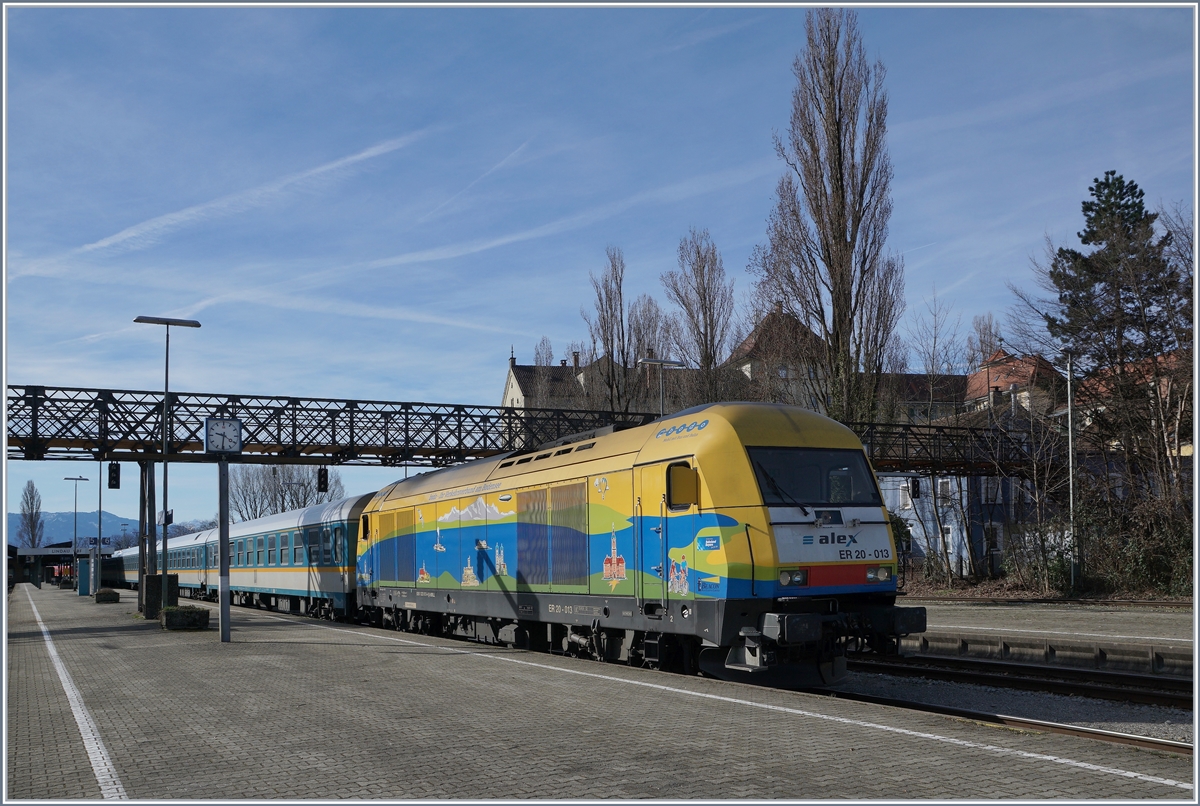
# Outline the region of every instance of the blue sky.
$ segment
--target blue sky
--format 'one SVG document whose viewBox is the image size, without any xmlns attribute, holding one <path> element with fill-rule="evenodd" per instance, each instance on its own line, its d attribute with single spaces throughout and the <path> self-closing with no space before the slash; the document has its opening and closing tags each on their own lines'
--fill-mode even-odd
<svg viewBox="0 0 1200 806">
<path fill-rule="evenodd" d="M 561 351 L 586 334 L 579 307 L 590 304 L 589 272 L 602 270 L 607 245 L 625 250 L 628 297 L 647 291 L 666 304 L 657 277 L 675 266 L 678 241 L 692 227 L 708 227 L 740 292 L 748 289 L 747 259 L 763 235 L 781 165 L 771 138 L 788 125 L 793 60 L 804 44 L 804 8 L 26 8 L 7 7 L 5 360 L 8 383 L 141 389 L 162 388 L 163 329 L 131 323 L 140 314 L 197 318 L 203 328 L 172 333 L 171 386 L 175 390 L 499 404 L 511 344 L 524 364 L 543 334 Z M 910 313 L 935 289 L 964 320 L 989 311 L 1001 317 L 1012 301 L 1005 281 L 1026 284 L 1046 237 L 1073 244 L 1090 180 L 1113 168 L 1144 188 L 1148 204 L 1192 202 L 1194 191 L 1194 20 L 1191 8 L 888 8 L 857 9 L 867 53 L 887 65 L 890 152 L 895 171 L 889 249 L 905 256 Z M 48 512 L 72 508 L 70 474 L 98 478 L 97 464 L 7 463 L 7 510 L 16 510 L 25 479 L 35 479 Z M 176 465 L 171 470 L 171 502 L 179 520 L 214 514 L 216 470 Z M 345 469 L 348 492 L 370 491 L 397 477 L 394 469 Z M 105 510 L 137 514 L 132 465 L 123 491 L 105 493 Z"/>
</svg>

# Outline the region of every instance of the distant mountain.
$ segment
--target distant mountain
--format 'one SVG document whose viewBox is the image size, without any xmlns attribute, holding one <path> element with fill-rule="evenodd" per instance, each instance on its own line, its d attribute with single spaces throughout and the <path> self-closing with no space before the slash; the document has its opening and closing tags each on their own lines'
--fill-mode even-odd
<svg viewBox="0 0 1200 806">
<path fill-rule="evenodd" d="M 43 544 L 51 544 L 71 540 L 75 526 L 75 512 L 70 511 L 54 513 L 43 512 L 44 533 Z M 121 523 L 127 524 L 125 531 L 128 534 L 136 534 L 138 526 L 138 517 L 127 517 L 104 511 L 103 520 L 104 536 L 120 537 L 122 533 Z M 97 512 L 78 512 L 78 537 L 95 537 L 97 530 Z M 18 537 L 20 517 L 19 513 L 11 513 L 7 514 L 7 539 L 10 544 L 19 545 Z"/>
</svg>

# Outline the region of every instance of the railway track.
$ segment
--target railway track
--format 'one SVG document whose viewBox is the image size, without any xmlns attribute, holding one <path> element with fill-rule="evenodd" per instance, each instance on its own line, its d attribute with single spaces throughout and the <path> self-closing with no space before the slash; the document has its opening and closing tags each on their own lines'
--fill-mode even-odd
<svg viewBox="0 0 1200 806">
<path fill-rule="evenodd" d="M 836 698 L 938 714 L 1017 729 L 1030 730 L 1068 735 L 1174 753 L 1193 755 L 1193 745 L 1181 742 L 1025 718 L 979 712 L 918 702 L 824 689 L 808 689 L 809 693 Z"/>
<path fill-rule="evenodd" d="M 935 604 L 956 605 L 962 604 L 997 605 L 1071 605 L 1085 607 L 1090 606 L 1146 608 L 1193 609 L 1193 603 L 1180 601 L 1136 600 L 1096 600 L 1074 599 L 1030 599 L 1008 598 L 959 598 L 919 596 L 905 596 L 905 603 L 919 602 Z"/>
<path fill-rule="evenodd" d="M 916 676 L 932 679 L 1074 696 L 1083 696 L 1117 701 L 1193 710 L 1193 681 L 1189 678 L 1116 672 L 956 657 L 939 657 L 935 656 L 874 658 L 869 656 L 850 656 L 846 667 L 852 671 L 903 676 Z"/>
</svg>

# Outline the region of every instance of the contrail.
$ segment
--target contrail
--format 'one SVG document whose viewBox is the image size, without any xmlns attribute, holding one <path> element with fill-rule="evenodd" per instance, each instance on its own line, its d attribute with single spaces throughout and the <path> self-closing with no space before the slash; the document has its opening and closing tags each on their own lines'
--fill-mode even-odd
<svg viewBox="0 0 1200 806">
<path fill-rule="evenodd" d="M 427 133 L 427 129 L 406 136 L 385 141 L 346 157 L 239 192 L 138 223 L 115 234 L 73 250 L 73 254 L 82 254 L 117 247 L 129 250 L 147 247 L 172 231 L 198 221 L 244 211 L 261 205 L 288 188 L 312 179 L 394 151 L 409 144 Z"/>
</svg>

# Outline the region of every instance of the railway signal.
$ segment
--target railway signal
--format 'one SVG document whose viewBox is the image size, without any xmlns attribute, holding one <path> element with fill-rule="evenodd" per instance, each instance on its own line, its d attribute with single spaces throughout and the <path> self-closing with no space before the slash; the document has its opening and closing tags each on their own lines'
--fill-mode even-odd
<svg viewBox="0 0 1200 806">
<path fill-rule="evenodd" d="M 328 478 L 328 469 L 324 467 L 320 467 L 317 471 L 317 488 L 318 492 L 323 493 L 328 492 L 329 487 Z"/>
<path fill-rule="evenodd" d="M 116 462 L 111 462 L 108 467 L 108 489 L 120 489 L 120 464 Z"/>
</svg>

